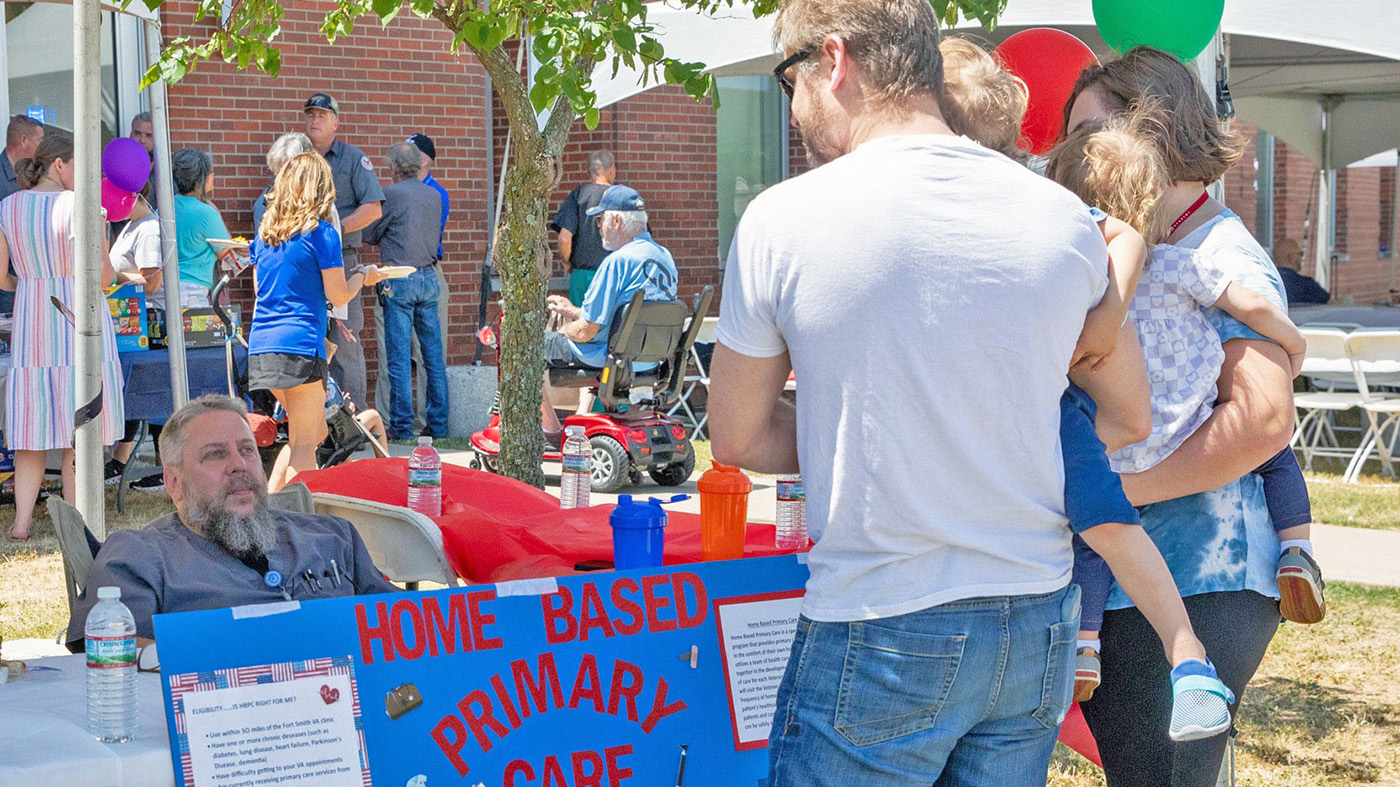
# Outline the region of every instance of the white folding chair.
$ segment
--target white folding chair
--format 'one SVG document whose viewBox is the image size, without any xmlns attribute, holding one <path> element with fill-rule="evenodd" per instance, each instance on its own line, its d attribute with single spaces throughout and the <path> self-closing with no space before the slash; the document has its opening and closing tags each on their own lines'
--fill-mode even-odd
<svg viewBox="0 0 1400 787">
<path fill-rule="evenodd" d="M 1378 394 L 1370 390 L 1377 380 L 1393 380 L 1400 371 L 1400 330 L 1377 331 L 1354 332 L 1348 335 L 1347 350 L 1355 365 L 1358 389 L 1364 398 L 1360 406 L 1367 416 L 1368 425 L 1360 446 L 1351 459 L 1343 480 L 1350 483 L 1356 482 L 1366 461 L 1374 457 L 1380 461 L 1385 476 L 1395 475 L 1392 459 L 1396 440 L 1394 428 L 1400 416 L 1400 399 L 1390 394 Z M 1388 430 L 1392 433 L 1387 441 L 1385 434 Z"/>
<path fill-rule="evenodd" d="M 1305 469 L 1311 470 L 1313 457 L 1318 456 L 1351 459 L 1354 454 L 1353 449 L 1341 447 L 1331 422 L 1332 414 L 1358 408 L 1366 399 L 1359 391 L 1342 391 L 1326 390 L 1295 393 L 1294 401 L 1301 414 L 1290 444 L 1302 453 Z M 1355 368 L 1347 350 L 1348 332 L 1336 329 L 1304 328 L 1300 331 L 1308 343 L 1301 373 L 1317 383 L 1330 385 L 1343 379 L 1355 380 Z"/>
<path fill-rule="evenodd" d="M 713 345 L 716 341 L 716 328 L 719 317 L 705 317 L 690 350 L 690 358 L 695 370 L 694 374 L 688 374 L 682 379 L 685 386 L 676 404 L 668 411 L 667 415 L 673 415 L 679 410 L 684 412 L 693 426 L 691 436 L 698 439 L 704 436 L 704 427 L 708 417 L 708 408 L 702 416 L 697 417 L 689 400 L 696 387 L 703 386 L 708 395 L 710 380 L 708 369 L 697 350 L 697 346 L 703 344 Z"/>
<path fill-rule="evenodd" d="M 312 494 L 316 513 L 340 517 L 354 525 L 376 566 L 392 581 L 405 583 L 410 590 L 416 589 L 419 581 L 431 581 L 453 587 L 459 583 L 446 558 L 440 529 L 431 519 L 407 508 L 336 494 L 317 492 Z"/>
</svg>

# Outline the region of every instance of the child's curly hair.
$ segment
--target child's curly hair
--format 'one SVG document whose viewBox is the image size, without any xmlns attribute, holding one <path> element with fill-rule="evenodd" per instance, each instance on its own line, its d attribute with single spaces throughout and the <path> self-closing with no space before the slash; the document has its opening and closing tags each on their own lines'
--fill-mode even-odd
<svg viewBox="0 0 1400 787">
<path fill-rule="evenodd" d="M 1078 196 L 1087 203 L 1130 225 L 1151 243 L 1159 239 L 1165 229 L 1157 204 L 1173 182 L 1157 141 L 1165 122 L 1158 104 L 1150 103 L 1114 117 L 1099 125 L 1084 125 L 1070 133 L 1049 155 L 1046 175 Z"/>
<path fill-rule="evenodd" d="M 1027 153 L 1018 146 L 1022 136 L 1022 123 L 1028 104 L 1028 91 L 1023 81 L 1003 69 L 987 50 L 970 40 L 948 35 L 939 43 L 944 65 L 944 91 L 940 104 L 945 120 L 954 132 L 969 137 L 983 146 L 1001 153 L 1019 162 L 1026 161 Z"/>
</svg>

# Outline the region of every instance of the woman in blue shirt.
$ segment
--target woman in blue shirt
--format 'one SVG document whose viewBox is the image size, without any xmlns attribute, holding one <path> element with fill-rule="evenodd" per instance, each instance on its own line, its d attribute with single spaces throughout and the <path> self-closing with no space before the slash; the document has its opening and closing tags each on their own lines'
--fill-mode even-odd
<svg viewBox="0 0 1400 787">
<path fill-rule="evenodd" d="M 1142 510 L 1142 523 L 1168 564 L 1193 625 L 1223 681 L 1241 699 L 1280 622 L 1275 566 L 1281 552 L 1258 477 L 1250 472 L 1287 446 L 1293 427 L 1294 411 L 1288 358 L 1281 348 L 1215 308 L 1206 312 L 1226 351 L 1213 415 L 1168 458 L 1145 472 L 1123 475 L 1124 492 Z M 1229 273 L 1229 278 L 1282 307 L 1282 287 L 1271 261 L 1237 216 L 1202 193 L 1240 159 L 1244 144 L 1218 116 L 1214 102 L 1191 71 L 1171 54 L 1139 46 L 1112 63 L 1091 66 L 1080 76 L 1066 111 L 1067 132 L 1151 100 L 1171 109 L 1155 127 L 1173 182 L 1157 207 L 1171 229 L 1158 241 L 1193 250 Z M 1166 734 L 1171 702 L 1167 664 L 1144 617 L 1116 587 L 1109 597 L 1103 627 L 1103 683 L 1083 708 L 1099 746 L 1109 787 L 1212 787 L 1216 783 L 1227 735 L 1177 744 Z"/>
<path fill-rule="evenodd" d="M 301 471 L 316 469 L 316 449 L 327 436 L 325 417 L 327 354 L 326 349 L 327 301 L 336 306 L 346 304 L 363 288 L 382 280 L 376 266 L 365 266 L 347 278 L 344 271 L 339 234 L 333 225 L 335 192 L 332 173 L 324 158 L 313 152 L 294 157 L 279 173 L 267 201 L 267 210 L 250 251 L 255 271 L 257 300 L 249 337 L 248 377 L 250 389 L 271 391 L 288 414 L 288 443 L 277 459 L 268 480 L 269 491 L 278 491 Z"/>
<path fill-rule="evenodd" d="M 174 205 L 181 297 L 179 306 L 208 306 L 208 293 L 213 284 L 218 256 L 209 240 L 230 238 L 230 233 L 226 227 L 217 208 L 209 202 L 214 188 L 213 162 L 208 152 L 196 149 L 181 149 L 172 156 L 172 177 L 176 190 Z"/>
</svg>

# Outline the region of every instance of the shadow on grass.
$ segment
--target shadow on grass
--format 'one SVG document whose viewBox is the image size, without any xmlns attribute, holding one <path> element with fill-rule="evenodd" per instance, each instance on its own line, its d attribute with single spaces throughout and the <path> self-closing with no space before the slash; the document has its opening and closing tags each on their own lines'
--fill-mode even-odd
<svg viewBox="0 0 1400 787">
<path fill-rule="evenodd" d="M 1343 752 L 1341 747 L 1328 747 L 1327 739 L 1342 730 L 1362 726 L 1377 728 L 1396 728 L 1400 723 L 1400 708 L 1364 697 L 1344 688 L 1323 686 L 1314 682 L 1273 676 L 1257 677 L 1251 684 L 1238 722 L 1245 732 L 1238 740 L 1238 748 L 1262 762 L 1277 766 L 1299 767 L 1342 779 L 1349 783 L 1376 783 L 1381 777 L 1384 764 L 1356 756 L 1357 751 Z M 1400 728 L 1391 732 L 1392 740 L 1400 739 Z"/>
</svg>

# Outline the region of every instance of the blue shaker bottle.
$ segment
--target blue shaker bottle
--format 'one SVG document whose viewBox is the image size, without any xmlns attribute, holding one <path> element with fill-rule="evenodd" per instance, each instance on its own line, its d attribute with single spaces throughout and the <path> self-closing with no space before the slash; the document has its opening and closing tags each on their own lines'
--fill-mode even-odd
<svg viewBox="0 0 1400 787">
<path fill-rule="evenodd" d="M 658 567 L 664 564 L 664 539 L 667 516 L 662 506 L 664 502 L 677 502 L 688 499 L 688 495 L 676 495 L 668 501 L 651 498 L 645 502 L 634 502 L 631 495 L 619 495 L 616 506 L 610 516 L 610 523 L 613 533 L 614 565 L 617 570 Z"/>
</svg>

